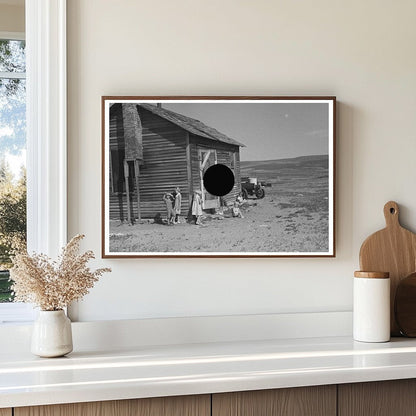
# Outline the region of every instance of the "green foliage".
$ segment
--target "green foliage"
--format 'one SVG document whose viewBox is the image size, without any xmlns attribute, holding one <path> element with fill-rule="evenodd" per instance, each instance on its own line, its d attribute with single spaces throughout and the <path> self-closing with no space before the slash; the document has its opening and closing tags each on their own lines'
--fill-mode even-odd
<svg viewBox="0 0 416 416">
<path fill-rule="evenodd" d="M 10 281 L 9 272 L 7 271 L 0 271 L 0 303 L 9 302 L 13 300 L 13 294 L 11 288 L 11 286 L 12 282 Z"/>
<path fill-rule="evenodd" d="M 6 161 L 1 161 L 0 164 L 0 268 L 6 269 L 11 266 L 11 256 L 15 247 L 19 246 L 26 241 L 26 173 L 23 168 L 19 181 L 15 182 Z"/>
<path fill-rule="evenodd" d="M 25 41 L 21 40 L 8 40 L 0 39 L 0 72 L 25 72 Z"/>
</svg>

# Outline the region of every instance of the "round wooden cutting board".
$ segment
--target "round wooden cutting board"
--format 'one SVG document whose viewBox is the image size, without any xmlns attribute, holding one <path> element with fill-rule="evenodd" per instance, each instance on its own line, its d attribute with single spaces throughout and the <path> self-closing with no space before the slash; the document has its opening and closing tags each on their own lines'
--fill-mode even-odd
<svg viewBox="0 0 416 416">
<path fill-rule="evenodd" d="M 396 322 L 402 334 L 409 337 L 416 337 L 416 273 L 413 273 L 401 280 L 397 287 L 394 306 L 395 312 Z"/>
<path fill-rule="evenodd" d="M 400 335 L 400 331 L 395 321 L 394 310 L 394 303 L 397 287 L 401 279 L 416 271 L 416 234 L 402 227 L 399 221 L 399 207 L 397 203 L 393 201 L 388 201 L 384 207 L 384 214 L 386 222 L 386 228 L 376 232 L 368 237 L 361 246 L 359 259 L 360 263 L 360 269 L 363 271 L 381 271 L 390 273 L 391 289 L 391 335 L 396 336 Z"/>
</svg>

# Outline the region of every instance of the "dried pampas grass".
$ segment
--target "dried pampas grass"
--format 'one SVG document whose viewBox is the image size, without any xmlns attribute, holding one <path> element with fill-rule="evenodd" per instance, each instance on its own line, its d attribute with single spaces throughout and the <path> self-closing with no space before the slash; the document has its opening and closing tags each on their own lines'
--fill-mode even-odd
<svg viewBox="0 0 416 416">
<path fill-rule="evenodd" d="M 58 261 L 54 261 L 44 254 L 35 254 L 29 255 L 26 250 L 18 252 L 12 260 L 13 266 L 10 272 L 10 277 L 13 282 L 12 288 L 15 294 L 14 301 L 32 303 L 36 305 L 42 310 L 50 311 L 59 310 L 69 305 L 72 301 L 80 299 L 87 294 L 102 274 L 112 270 L 108 268 L 103 268 L 92 271 L 87 267 L 88 260 L 95 258 L 93 252 L 89 251 L 79 255 L 79 244 L 85 235 L 76 235 L 63 249 Z"/>
</svg>

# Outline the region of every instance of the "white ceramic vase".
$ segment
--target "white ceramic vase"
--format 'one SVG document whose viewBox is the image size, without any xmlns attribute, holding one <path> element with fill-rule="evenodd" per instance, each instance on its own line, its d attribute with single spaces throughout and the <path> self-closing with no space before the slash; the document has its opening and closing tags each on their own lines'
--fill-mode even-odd
<svg viewBox="0 0 416 416">
<path fill-rule="evenodd" d="M 73 350 L 71 322 L 62 309 L 57 311 L 40 311 L 38 319 L 34 323 L 32 336 L 31 351 L 32 353 L 41 357 L 59 357 L 69 353 Z"/>
</svg>

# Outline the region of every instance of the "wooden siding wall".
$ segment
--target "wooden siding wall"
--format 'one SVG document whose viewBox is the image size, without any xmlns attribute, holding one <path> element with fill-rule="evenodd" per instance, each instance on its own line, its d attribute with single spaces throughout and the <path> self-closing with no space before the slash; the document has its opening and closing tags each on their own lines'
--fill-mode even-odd
<svg viewBox="0 0 416 416">
<path fill-rule="evenodd" d="M 233 152 L 235 156 L 235 162 L 234 166 L 235 182 L 234 188 L 224 199 L 228 202 L 234 201 L 237 195 L 241 190 L 239 147 L 209 140 L 189 134 L 181 128 L 154 114 L 142 108 L 138 107 L 139 114 L 142 126 L 143 163 L 140 167 L 140 212 L 143 219 L 152 219 L 159 213 L 165 218 L 166 209 L 162 197 L 165 192 L 172 192 L 178 185 L 181 190 L 182 198 L 181 215 L 186 216 L 191 202 L 193 191 L 201 189 L 199 169 L 198 149 L 215 149 L 217 153 L 217 162 L 232 168 L 233 162 Z M 124 152 L 124 136 L 123 119 L 121 104 L 114 104 L 110 110 L 110 150 L 118 156 L 109 165 L 113 171 L 110 175 L 110 219 L 127 221 L 127 203 L 124 182 L 124 170 L 123 166 Z M 137 191 L 134 179 L 134 172 L 131 165 L 129 186 L 134 218 L 138 217 L 137 200 Z M 188 172 L 189 158 L 191 165 Z M 187 146 L 189 142 L 189 147 L 187 155 Z"/>
<path fill-rule="evenodd" d="M 201 190 L 200 181 L 198 150 L 201 149 L 212 149 L 216 150 L 217 156 L 217 163 L 220 163 L 232 168 L 232 153 L 235 153 L 235 164 L 234 168 L 235 182 L 233 189 L 229 194 L 224 197 L 225 202 L 229 202 L 234 201 L 241 190 L 240 158 L 239 153 L 239 147 L 234 145 L 227 145 L 226 143 L 214 142 L 192 135 L 190 137 L 192 172 L 192 185 L 193 191 L 197 190 Z"/>
<path fill-rule="evenodd" d="M 153 218 L 159 213 L 165 218 L 166 209 L 162 197 L 165 192 L 172 192 L 179 185 L 182 196 L 182 216 L 187 214 L 189 196 L 188 187 L 186 153 L 186 132 L 173 124 L 141 108 L 139 112 L 142 124 L 143 146 L 143 164 L 140 168 L 140 207 L 142 219 Z M 126 194 L 118 195 L 112 192 L 110 186 L 110 219 L 125 220 L 127 216 Z M 110 114 L 110 147 L 112 142 L 123 141 L 123 132 L 122 127 L 117 121 L 118 110 L 116 109 Z M 134 216 L 137 217 L 137 206 L 136 191 L 134 181 L 132 181 L 133 199 L 133 208 Z"/>
<path fill-rule="evenodd" d="M 156 212 L 161 212 L 163 216 L 166 211 L 165 205 L 162 199 L 164 192 L 173 192 L 176 187 L 181 188 L 182 200 L 182 215 L 186 214 L 189 199 L 187 171 L 186 148 L 186 132 L 182 129 L 167 121 L 145 110 L 141 109 L 139 112 L 142 122 L 143 132 L 143 148 L 144 164 L 141 169 L 140 178 L 140 193 L 143 217 L 148 218 L 153 218 Z"/>
</svg>

